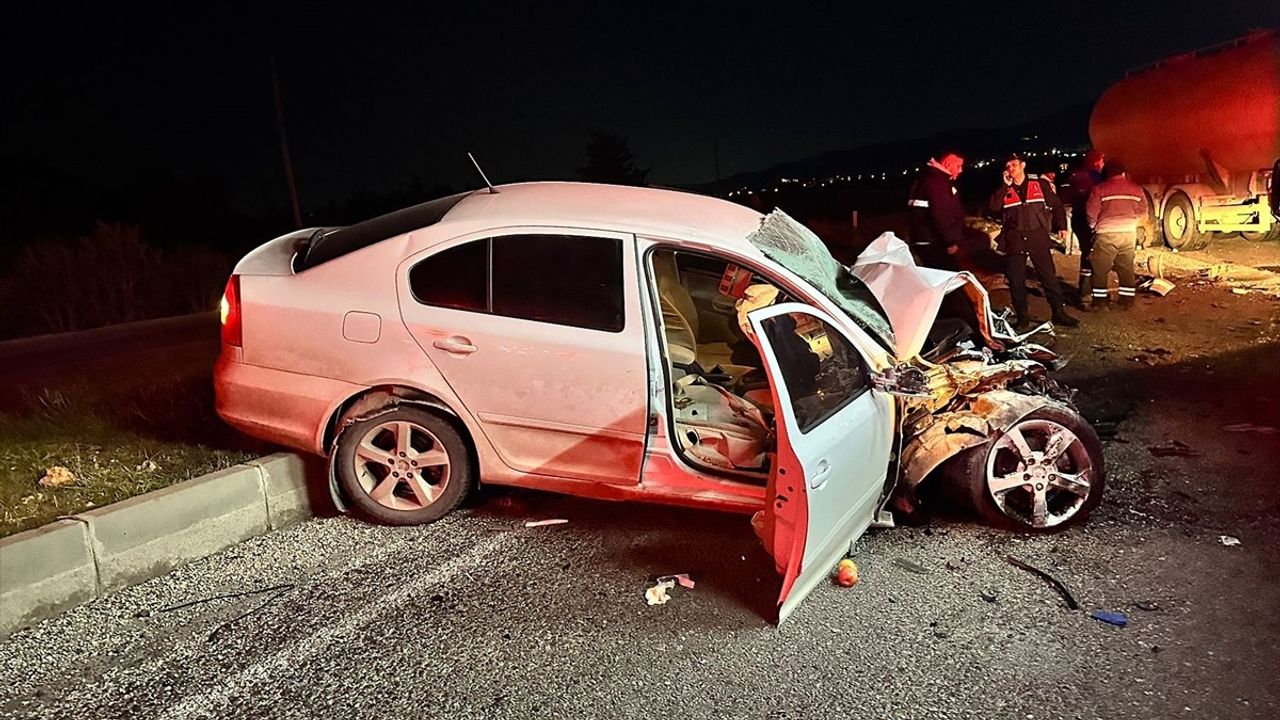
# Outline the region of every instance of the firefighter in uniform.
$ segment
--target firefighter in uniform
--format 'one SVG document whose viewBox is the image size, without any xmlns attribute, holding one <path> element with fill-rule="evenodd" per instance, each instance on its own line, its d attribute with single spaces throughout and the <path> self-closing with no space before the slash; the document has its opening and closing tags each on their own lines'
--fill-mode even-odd
<svg viewBox="0 0 1280 720">
<path fill-rule="evenodd" d="M 1088 223 L 1086 213 L 1086 203 L 1093 188 L 1102 181 L 1102 171 L 1105 161 L 1105 155 L 1097 148 L 1086 151 L 1082 164 L 1071 173 L 1062 196 L 1063 201 L 1071 208 L 1070 226 L 1078 241 L 1080 253 L 1080 269 L 1078 285 L 1078 300 L 1081 306 L 1090 300 L 1091 285 L 1090 287 L 1091 269 L 1089 258 L 1093 243 L 1093 232 Z"/>
<path fill-rule="evenodd" d="M 945 151 L 930 160 L 911 187 L 908 202 L 910 217 L 910 241 L 921 265 L 948 270 L 958 269 L 957 259 L 963 239 L 964 223 L 964 211 L 957 194 L 955 180 L 963 170 L 964 158 L 956 151 Z"/>
<path fill-rule="evenodd" d="M 1092 304 L 1099 308 L 1109 302 L 1108 278 L 1113 268 L 1118 276 L 1118 306 L 1123 309 L 1131 307 L 1136 296 L 1134 261 L 1137 230 L 1140 220 L 1147 217 L 1148 205 L 1143 189 L 1128 178 L 1123 164 L 1116 159 L 1106 162 L 1104 173 L 1105 180 L 1094 188 L 1087 199 L 1086 212 L 1088 222 L 1095 234 L 1093 247 L 1089 259 L 1093 272 Z"/>
<path fill-rule="evenodd" d="M 1031 260 L 1051 309 L 1053 323 L 1070 328 L 1078 325 L 1078 320 L 1066 313 L 1054 263 L 1050 253 L 1052 231 L 1065 240 L 1066 226 L 1065 211 L 1050 183 L 1044 179 L 1027 177 L 1025 160 L 1015 153 L 1006 160 L 1003 177 L 1005 185 L 993 194 L 990 203 L 991 210 L 1002 215 L 1002 231 L 996 242 L 1006 257 L 1006 272 L 1017 326 L 1024 327 L 1030 323 L 1025 282 L 1027 258 Z"/>
</svg>

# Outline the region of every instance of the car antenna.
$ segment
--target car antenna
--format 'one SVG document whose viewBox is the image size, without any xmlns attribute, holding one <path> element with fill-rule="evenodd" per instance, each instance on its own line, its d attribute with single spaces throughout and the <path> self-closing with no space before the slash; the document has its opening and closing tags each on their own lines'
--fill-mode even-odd
<svg viewBox="0 0 1280 720">
<path fill-rule="evenodd" d="M 489 180 L 471 152 L 467 152 L 468 157 L 471 161 L 484 182 L 487 186 L 490 193 L 497 194 L 498 192 Z"/>
</svg>

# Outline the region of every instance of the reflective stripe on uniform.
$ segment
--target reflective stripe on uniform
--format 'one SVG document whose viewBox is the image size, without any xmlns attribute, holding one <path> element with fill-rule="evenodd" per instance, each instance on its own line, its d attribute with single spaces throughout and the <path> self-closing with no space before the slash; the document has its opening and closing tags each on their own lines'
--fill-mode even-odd
<svg viewBox="0 0 1280 720">
<path fill-rule="evenodd" d="M 1104 288 L 1102 289 L 1096 288 L 1092 290 L 1093 297 L 1106 297 L 1108 294 L 1108 290 Z"/>
<path fill-rule="evenodd" d="M 1033 197 L 1023 201 L 1028 204 L 1033 203 L 1044 203 L 1045 199 L 1042 197 Z"/>
<path fill-rule="evenodd" d="M 1085 276 L 1091 276 L 1092 272 L 1091 269 L 1087 268 L 1082 268 L 1080 271 L 1080 275 Z"/>
<path fill-rule="evenodd" d="M 918 199 L 910 199 L 907 204 L 912 207 L 917 207 L 926 208 L 930 207 L 929 201 Z"/>
<path fill-rule="evenodd" d="M 1104 196 L 1100 198 L 1101 202 L 1105 202 L 1113 200 L 1128 200 L 1136 202 L 1141 202 L 1142 198 L 1131 195 L 1111 195 L 1109 196 Z"/>
<path fill-rule="evenodd" d="M 1136 295 L 1136 289 L 1132 287 L 1120 287 L 1118 291 L 1120 296 L 1127 296 L 1131 297 Z"/>
</svg>

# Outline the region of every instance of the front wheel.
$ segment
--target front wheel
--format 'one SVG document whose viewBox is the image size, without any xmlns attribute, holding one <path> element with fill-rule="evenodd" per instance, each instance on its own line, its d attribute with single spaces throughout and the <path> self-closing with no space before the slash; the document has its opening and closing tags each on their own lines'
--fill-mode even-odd
<svg viewBox="0 0 1280 720">
<path fill-rule="evenodd" d="M 332 462 L 341 490 L 362 515 L 377 522 L 392 525 L 416 525 L 436 521 L 460 505 L 474 483 L 474 468 L 466 442 L 452 424 L 435 414 L 415 407 L 402 407 L 352 424 L 339 435 Z"/>
<path fill-rule="evenodd" d="M 1105 469 L 1101 444 L 1088 422 L 1075 412 L 1063 408 L 1045 407 L 1025 416 L 985 445 L 975 448 L 953 461 L 953 469 L 971 504 L 981 517 L 996 526 L 1034 533 L 1057 532 L 1083 521 L 1102 499 L 1105 482 Z"/>
</svg>

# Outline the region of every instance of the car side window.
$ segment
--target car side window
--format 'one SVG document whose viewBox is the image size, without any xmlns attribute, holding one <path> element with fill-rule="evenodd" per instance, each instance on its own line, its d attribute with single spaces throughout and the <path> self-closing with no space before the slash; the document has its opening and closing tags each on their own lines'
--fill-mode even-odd
<svg viewBox="0 0 1280 720">
<path fill-rule="evenodd" d="M 484 312 L 488 310 L 487 272 L 489 263 L 489 240 L 478 240 L 446 249 L 429 256 L 412 267 L 409 272 L 409 281 L 411 292 L 417 301 L 426 305 L 465 310 Z"/>
<path fill-rule="evenodd" d="M 807 433 L 864 393 L 870 387 L 870 373 L 863 359 L 840 332 L 821 319 L 805 313 L 792 312 L 764 319 L 761 325 L 778 361 L 780 371 L 801 433 Z"/>
<path fill-rule="evenodd" d="M 624 327 L 622 241 L 618 239 L 578 236 L 546 235 L 515 235 L 492 238 L 492 312 L 504 316 L 612 332 L 620 332 Z"/>
</svg>

